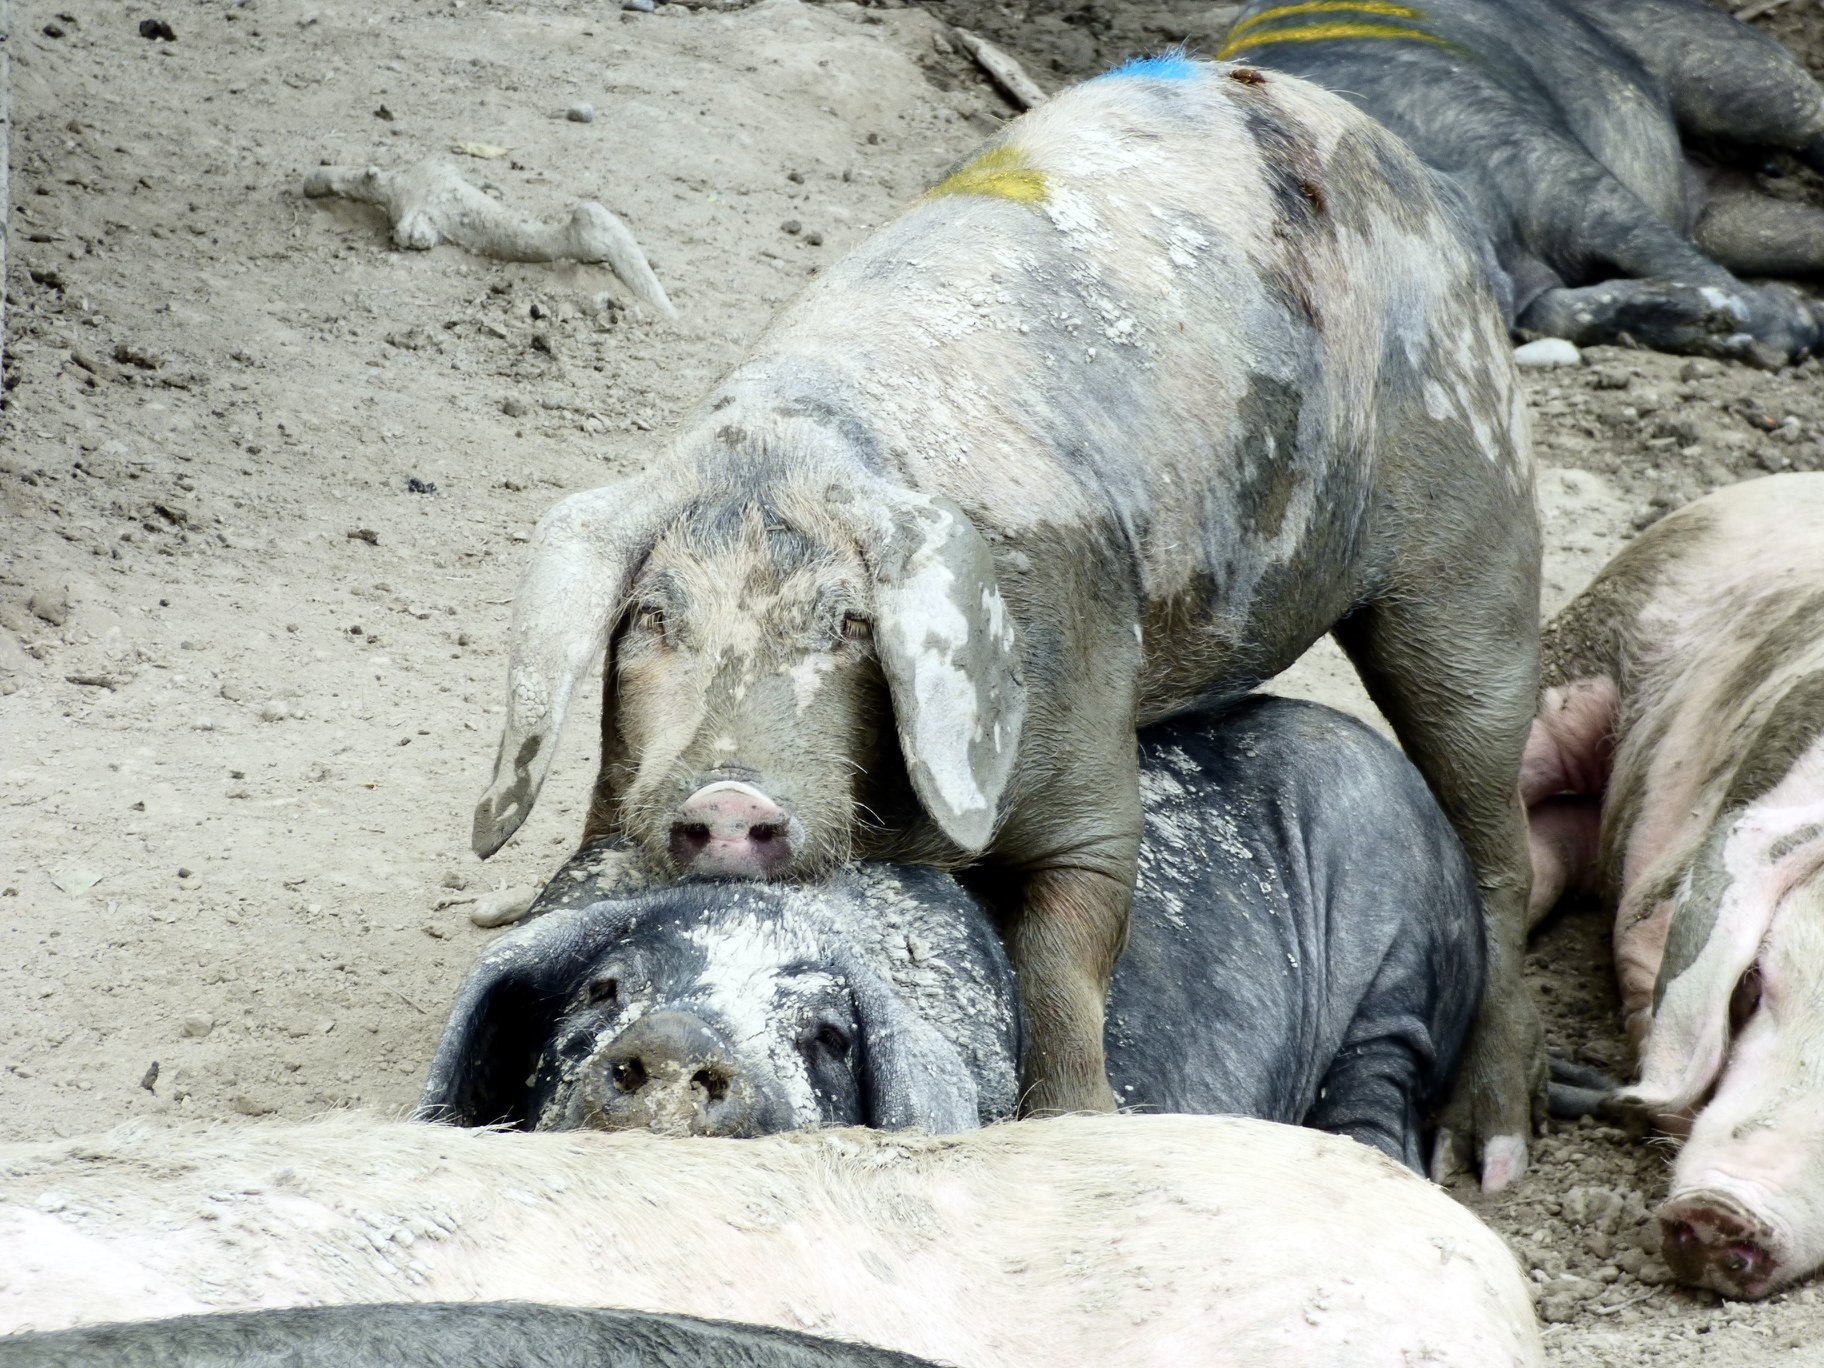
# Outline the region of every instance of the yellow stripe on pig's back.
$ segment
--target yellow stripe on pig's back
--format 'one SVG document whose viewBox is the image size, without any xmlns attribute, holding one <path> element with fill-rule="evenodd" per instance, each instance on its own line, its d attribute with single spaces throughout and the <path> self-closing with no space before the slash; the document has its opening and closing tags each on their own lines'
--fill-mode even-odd
<svg viewBox="0 0 1824 1368">
<path fill-rule="evenodd" d="M 1415 20 L 1424 18 L 1422 11 L 1412 6 L 1385 0 L 1301 0 L 1300 3 L 1276 6 L 1241 20 L 1230 29 L 1225 42 L 1232 43 L 1244 33 L 1266 23 L 1305 14 L 1349 14 Z"/>
<path fill-rule="evenodd" d="M 1049 189 L 1047 174 L 1032 163 L 1021 148 L 1004 144 L 989 149 L 960 167 L 926 193 L 927 199 L 956 195 L 973 195 L 1008 199 L 1018 203 L 1037 206 L 1045 203 Z"/>
<path fill-rule="evenodd" d="M 1446 47 L 1453 46 L 1446 40 L 1420 29 L 1393 25 L 1337 22 L 1263 31 L 1228 40 L 1216 55 L 1219 60 L 1225 60 L 1240 52 L 1276 44 L 1302 43 L 1348 39 L 1385 39 L 1415 41 Z"/>
</svg>

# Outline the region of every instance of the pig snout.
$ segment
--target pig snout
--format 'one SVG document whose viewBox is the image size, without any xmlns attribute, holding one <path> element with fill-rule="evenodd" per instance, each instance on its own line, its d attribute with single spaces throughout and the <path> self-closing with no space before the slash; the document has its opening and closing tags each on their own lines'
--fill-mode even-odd
<svg viewBox="0 0 1824 1368">
<path fill-rule="evenodd" d="M 1737 1199 L 1718 1192 L 1697 1191 L 1679 1195 L 1665 1203 L 1659 1211 L 1664 1261 L 1682 1284 L 1706 1287 L 1731 1297 L 1750 1300 L 1761 1298 L 1779 1281 L 1780 1264 L 1773 1250 L 1776 1238 L 1764 1222 L 1746 1212 Z"/>
<path fill-rule="evenodd" d="M 753 785 L 734 779 L 721 779 L 700 786 L 678 806 L 671 825 L 668 845 L 673 859 L 682 871 L 702 876 L 750 879 L 782 877 L 792 864 L 795 825 L 783 807 Z"/>
<path fill-rule="evenodd" d="M 726 1040 L 702 1019 L 687 1012 L 663 1011 L 640 1018 L 601 1050 L 593 1061 L 585 1088 L 586 1112 L 592 1127 L 605 1130 L 645 1129 L 665 1134 L 734 1137 L 757 1135 L 760 1107 L 756 1089 L 738 1065 Z"/>
</svg>

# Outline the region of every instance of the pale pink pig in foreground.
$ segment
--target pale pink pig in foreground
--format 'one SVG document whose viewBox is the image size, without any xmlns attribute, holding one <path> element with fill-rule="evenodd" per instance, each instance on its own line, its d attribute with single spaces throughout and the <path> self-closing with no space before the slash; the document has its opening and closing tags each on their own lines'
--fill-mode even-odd
<svg viewBox="0 0 1824 1368">
<path fill-rule="evenodd" d="M 1824 1265 L 1824 474 L 1790 474 L 1727 487 L 1667 517 L 1629 544 L 1547 630 L 1545 692 L 1522 774 L 1532 816 L 1535 918 L 1567 888 L 1597 883 L 1616 908 L 1614 955 L 1640 1078 L 1617 1099 L 1650 1114 L 1669 1132 L 1687 1133 L 1660 1216 L 1666 1260 L 1682 1281 L 1756 1299 Z"/>
<path fill-rule="evenodd" d="M 1348 1139 L 1249 1119 L 1177 1116 L 1076 1117 L 995 1126 L 953 1138 L 838 1129 L 741 1140 L 662 1138 L 642 1132 L 502 1133 L 342 1116 L 300 1125 L 132 1125 L 86 1140 L 0 1146 L 0 1333 L 218 1310 L 354 1302 L 512 1300 L 681 1312 L 857 1339 L 967 1368 L 1200 1368 L 1204 1365 L 1453 1365 L 1494 1368 L 1543 1362 L 1527 1286 L 1503 1242 L 1444 1194 L 1377 1151 Z"/>
</svg>

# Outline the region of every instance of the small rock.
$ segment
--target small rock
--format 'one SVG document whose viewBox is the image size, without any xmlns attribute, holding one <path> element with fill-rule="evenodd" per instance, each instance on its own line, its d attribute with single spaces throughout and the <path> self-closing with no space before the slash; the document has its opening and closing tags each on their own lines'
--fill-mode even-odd
<svg viewBox="0 0 1824 1368">
<path fill-rule="evenodd" d="M 35 616 L 53 626 L 62 626 L 66 622 L 70 605 L 70 597 L 66 586 L 47 586 L 34 591 L 27 602 L 27 608 Z"/>
<path fill-rule="evenodd" d="M 159 1076 L 160 1068 L 158 1061 L 154 1060 L 148 1066 L 139 1083 L 140 1087 L 149 1092 L 154 1092 L 156 1082 Z"/>
<path fill-rule="evenodd" d="M 290 710 L 283 700 L 272 700 L 262 705 L 259 715 L 261 720 L 267 722 L 275 722 L 282 721 L 290 715 Z"/>
<path fill-rule="evenodd" d="M 636 11 L 642 13 L 652 13 L 655 9 L 655 0 L 621 0 L 621 8 L 625 11 Z"/>
<path fill-rule="evenodd" d="M 1516 348 L 1513 354 L 1515 364 L 1524 368 L 1549 368 L 1581 365 L 1581 353 L 1575 345 L 1562 338 L 1541 338 Z"/>
<path fill-rule="evenodd" d="M 244 697 L 244 691 L 238 683 L 228 682 L 220 685 L 219 694 L 223 699 L 232 702 L 241 702 Z"/>
<path fill-rule="evenodd" d="M 822 245 L 824 240 L 821 233 L 813 230 L 805 234 L 803 239 L 806 244 L 814 247 Z"/>
<path fill-rule="evenodd" d="M 193 877 L 193 871 L 188 867 L 179 867 L 177 871 L 177 876 L 180 880 Z"/>
<path fill-rule="evenodd" d="M 62 39 L 65 35 L 65 30 L 61 27 L 54 23 L 46 23 L 41 31 L 45 36 L 54 39 Z"/>
<path fill-rule="evenodd" d="M 378 533 L 374 530 L 369 528 L 350 529 L 346 534 L 347 539 L 363 541 L 370 545 L 378 545 L 379 541 Z"/>
<path fill-rule="evenodd" d="M 382 103 L 373 112 L 374 116 L 383 121 L 391 122 L 395 121 L 396 116 L 386 104 Z"/>
<path fill-rule="evenodd" d="M 452 870 L 443 875 L 441 882 L 443 888 L 460 891 L 467 888 L 469 881 L 467 875 L 459 871 Z"/>
<path fill-rule="evenodd" d="M 253 1117 L 268 1115 L 277 1111 L 277 1106 L 270 1101 L 245 1094 L 236 1094 L 231 1100 L 231 1104 L 238 1113 Z"/>
<path fill-rule="evenodd" d="M 596 114 L 591 103 L 585 102 L 578 102 L 568 107 L 565 112 L 565 117 L 568 121 L 581 124 L 593 123 Z"/>
<path fill-rule="evenodd" d="M 159 40 L 167 42 L 175 42 L 176 36 L 172 26 L 163 19 L 154 18 L 141 20 L 138 26 L 139 36 L 149 40 Z"/>
<path fill-rule="evenodd" d="M 529 411 L 525 403 L 517 398 L 509 397 L 500 401 L 500 408 L 503 414 L 512 418 L 523 418 Z"/>
<path fill-rule="evenodd" d="M 207 1037 L 211 1032 L 215 1023 L 210 1015 L 203 1013 L 193 1013 L 185 1016 L 182 1021 L 182 1032 L 186 1037 L 199 1039 Z"/>
<path fill-rule="evenodd" d="M 799 220 L 793 219 L 784 221 L 781 225 L 781 230 L 788 235 L 796 235 L 801 232 L 802 226 Z"/>
<path fill-rule="evenodd" d="M 409 493 L 427 495 L 437 493 L 437 486 L 435 482 L 427 481 L 413 476 L 408 478 L 407 489 Z"/>
<path fill-rule="evenodd" d="M 516 922 L 526 914 L 537 895 L 537 889 L 530 886 L 518 886 L 480 896 L 470 914 L 471 922 L 478 927 L 491 928 Z"/>
</svg>

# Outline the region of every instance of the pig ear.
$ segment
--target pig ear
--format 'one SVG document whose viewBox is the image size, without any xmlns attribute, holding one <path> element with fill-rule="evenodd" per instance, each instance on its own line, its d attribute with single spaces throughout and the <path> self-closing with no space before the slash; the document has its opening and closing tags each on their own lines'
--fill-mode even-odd
<svg viewBox="0 0 1824 1368">
<path fill-rule="evenodd" d="M 947 837 L 970 853 L 980 852 L 993 836 L 1000 802 L 1012 776 L 1025 709 L 1016 634 L 998 588 L 989 547 L 959 507 L 944 498 L 899 498 L 889 512 L 891 528 L 873 562 L 876 645 L 890 691 L 897 728 L 910 779 L 923 806 Z"/>
<path fill-rule="evenodd" d="M 632 480 L 570 496 L 549 510 L 534 532 L 532 554 L 515 596 L 504 726 L 492 780 L 474 813 L 472 847 L 484 860 L 497 851 L 528 817 L 549 767 L 572 690 L 593 664 L 621 610 L 634 570 L 650 545 L 662 510 L 655 495 Z"/>
<path fill-rule="evenodd" d="M 861 1071 L 867 1126 L 888 1130 L 919 1128 L 934 1134 L 948 1134 L 977 1128 L 981 1124 L 977 1084 L 958 1051 L 931 1024 L 913 1012 L 888 981 L 869 967 L 852 964 L 845 968 L 860 1013 L 862 1054 Z"/>
<path fill-rule="evenodd" d="M 1640 1082 L 1620 1094 L 1618 1100 L 1666 1116 L 1696 1105 L 1720 1071 L 1729 1043 L 1729 1005 L 1738 982 L 1754 963 L 1773 918 L 1779 892 L 1764 861 L 1756 858 L 1746 869 L 1730 852 L 1755 842 L 1743 823 L 1720 825 L 1694 859 L 1676 893 L 1654 996 L 1654 1016 L 1641 1059 Z"/>
<path fill-rule="evenodd" d="M 465 1126 L 526 1123 L 530 1079 L 583 963 L 582 930 L 589 916 L 580 910 L 555 910 L 495 939 L 462 985 L 434 1057 L 415 1119 Z"/>
</svg>

